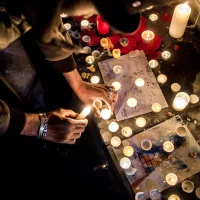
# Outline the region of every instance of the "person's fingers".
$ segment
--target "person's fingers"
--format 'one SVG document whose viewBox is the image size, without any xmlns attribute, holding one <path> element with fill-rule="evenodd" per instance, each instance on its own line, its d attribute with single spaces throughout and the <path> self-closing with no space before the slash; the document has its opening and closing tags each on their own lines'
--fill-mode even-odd
<svg viewBox="0 0 200 200">
<path fill-rule="evenodd" d="M 58 109 L 54 111 L 53 110 L 53 114 L 61 117 L 64 118 L 68 117 L 75 118 L 78 116 L 78 113 L 75 112 L 71 110 L 67 109 L 59 108 L 61 109 Z"/>
<path fill-rule="evenodd" d="M 95 100 L 93 103 L 93 107 L 94 111 L 98 118 L 102 117 L 101 116 L 101 114 L 98 108 L 96 107 L 95 102 Z"/>
<path fill-rule="evenodd" d="M 81 127 L 76 128 L 71 130 L 70 131 L 68 134 L 69 136 L 66 137 L 70 137 L 74 134 L 80 133 L 84 132 L 85 128 Z"/>
<path fill-rule="evenodd" d="M 71 137 L 70 139 L 79 139 L 81 136 L 82 135 L 80 131 L 79 133 L 74 133 Z"/>
<path fill-rule="evenodd" d="M 102 93 L 104 94 L 99 97 L 98 98 L 105 102 L 110 110 L 111 112 L 112 113 L 113 113 L 114 107 L 112 100 L 108 97 L 106 92 L 104 93 Z"/>
<path fill-rule="evenodd" d="M 72 140 L 68 140 L 64 143 L 69 144 L 75 144 L 76 140 L 74 139 L 70 139 Z"/>
<path fill-rule="evenodd" d="M 115 103 L 116 103 L 118 99 L 118 94 L 116 90 L 112 95 L 112 102 Z"/>
<path fill-rule="evenodd" d="M 88 120 L 87 119 L 79 120 L 74 119 L 66 117 L 65 119 L 66 123 L 70 124 L 70 126 L 81 127 L 86 127 L 88 123 Z"/>
</svg>

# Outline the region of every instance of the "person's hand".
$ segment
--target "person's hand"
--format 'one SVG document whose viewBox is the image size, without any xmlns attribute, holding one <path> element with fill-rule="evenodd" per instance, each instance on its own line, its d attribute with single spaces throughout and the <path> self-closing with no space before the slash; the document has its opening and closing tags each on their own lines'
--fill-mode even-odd
<svg viewBox="0 0 200 200">
<path fill-rule="evenodd" d="M 118 98 L 118 93 L 115 91 L 113 86 L 109 86 L 104 84 L 94 84 L 86 82 L 83 81 L 83 83 L 77 92 L 77 95 L 84 104 L 88 105 L 92 105 L 98 117 L 101 117 L 99 109 L 96 107 L 95 102 L 96 99 L 99 99 L 106 103 L 109 109 L 110 109 L 112 113 L 114 108 L 114 102 L 115 104 Z M 110 91 L 112 90 L 113 92 Z"/>
<path fill-rule="evenodd" d="M 82 133 L 87 125 L 88 121 L 87 119 L 82 120 L 78 120 L 74 119 L 78 116 L 78 114 L 71 110 L 61 109 L 57 109 L 57 110 L 47 113 L 48 119 L 48 126 L 47 133 L 45 137 L 45 141 L 46 140 L 58 143 L 73 144 L 77 141 L 76 140 L 80 138 Z"/>
</svg>

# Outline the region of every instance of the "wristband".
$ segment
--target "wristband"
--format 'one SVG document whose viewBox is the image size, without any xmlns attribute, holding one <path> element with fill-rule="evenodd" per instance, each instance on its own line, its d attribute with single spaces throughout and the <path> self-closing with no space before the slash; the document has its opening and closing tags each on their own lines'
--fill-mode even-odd
<svg viewBox="0 0 200 200">
<path fill-rule="evenodd" d="M 47 113 L 39 113 L 40 121 L 40 127 L 37 138 L 42 139 L 42 141 L 45 137 L 47 133 L 48 118 L 46 114 Z"/>
</svg>

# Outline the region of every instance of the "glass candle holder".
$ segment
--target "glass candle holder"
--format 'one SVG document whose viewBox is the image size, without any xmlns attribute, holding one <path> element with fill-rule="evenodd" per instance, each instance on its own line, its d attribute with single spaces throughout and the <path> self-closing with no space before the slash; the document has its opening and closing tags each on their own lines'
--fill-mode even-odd
<svg viewBox="0 0 200 200">
<path fill-rule="evenodd" d="M 171 84 L 171 90 L 174 92 L 179 92 L 181 88 L 180 84 L 176 83 L 172 83 L 174 84 Z"/>
<path fill-rule="evenodd" d="M 110 85 L 112 85 L 116 91 L 120 89 L 121 88 L 121 84 L 118 82 L 114 82 Z"/>
<path fill-rule="evenodd" d="M 135 82 L 136 86 L 141 87 L 143 87 L 145 83 L 144 79 L 140 78 L 136 79 Z"/>
<path fill-rule="evenodd" d="M 112 137 L 110 142 L 112 146 L 117 148 L 118 147 L 121 145 L 121 139 L 119 137 L 115 136 L 113 137 Z"/>
<path fill-rule="evenodd" d="M 90 79 L 90 82 L 94 84 L 98 84 L 100 82 L 100 78 L 99 77 L 95 75 L 96 76 L 92 76 Z"/>
<path fill-rule="evenodd" d="M 174 194 L 173 194 L 169 196 L 168 199 L 169 200 L 180 200 L 180 197 L 178 195 Z"/>
<path fill-rule="evenodd" d="M 130 137 L 132 134 L 132 129 L 129 127 L 124 127 L 121 131 L 122 135 L 126 137 Z"/>
<path fill-rule="evenodd" d="M 154 40 L 155 36 L 155 35 L 152 31 L 148 30 L 147 30 L 143 32 L 142 31 L 141 37 L 142 35 L 142 38 L 145 43 L 149 43 Z"/>
<path fill-rule="evenodd" d="M 168 173 L 166 177 L 166 181 L 169 185 L 173 186 L 176 185 L 177 181 L 178 183 L 178 178 L 174 173 L 170 173 L 169 174 Z"/>
<path fill-rule="evenodd" d="M 120 38 L 120 45 L 123 47 L 127 47 L 129 42 L 130 41 L 126 38 Z"/>
<path fill-rule="evenodd" d="M 167 141 L 163 143 L 163 148 L 165 152 L 172 153 L 170 152 L 174 151 L 174 146 L 172 142 L 168 141 Z"/>
<path fill-rule="evenodd" d="M 100 111 L 102 119 L 107 120 L 111 117 L 111 111 L 106 107 L 102 107 L 101 112 Z"/>
<path fill-rule="evenodd" d="M 190 101 L 190 98 L 188 94 L 184 92 L 179 92 L 175 97 L 172 105 L 175 110 L 178 111 L 183 111 L 186 107 Z"/>
<path fill-rule="evenodd" d="M 113 70 L 115 74 L 120 74 L 122 71 L 122 67 L 119 65 L 117 65 L 113 67 Z"/>
<path fill-rule="evenodd" d="M 167 80 L 167 76 L 163 74 L 159 74 L 157 78 L 157 80 L 161 85 L 165 83 Z"/>
<path fill-rule="evenodd" d="M 80 24 L 81 24 L 81 28 L 82 30 L 85 29 L 89 28 L 90 25 L 88 20 L 82 20 Z"/>
<path fill-rule="evenodd" d="M 149 61 L 149 66 L 153 69 L 157 67 L 158 65 L 158 64 L 157 60 L 153 60 L 153 59 Z"/>
<path fill-rule="evenodd" d="M 102 38 L 100 41 L 100 43 L 101 47 L 106 48 L 108 48 L 109 44 L 109 42 L 107 38 Z"/>
<path fill-rule="evenodd" d="M 157 21 L 158 19 L 158 15 L 154 14 L 151 14 L 149 17 L 150 20 L 153 21 Z"/>
<path fill-rule="evenodd" d="M 153 112 L 157 113 L 161 111 L 162 110 L 162 106 L 158 103 L 154 103 L 152 106 L 152 108 Z"/>
<path fill-rule="evenodd" d="M 112 54 L 114 58 L 119 58 L 121 54 L 121 53 L 120 49 L 113 49 Z"/>
<path fill-rule="evenodd" d="M 89 64 L 93 64 L 95 60 L 94 56 L 87 56 L 85 60 L 87 64 L 88 63 Z"/>
<path fill-rule="evenodd" d="M 149 151 L 152 147 L 152 142 L 149 140 L 146 139 L 142 141 L 141 144 L 141 148 L 146 151 Z"/>
<path fill-rule="evenodd" d="M 136 119 L 136 125 L 139 127 L 144 127 L 146 124 L 146 120 L 142 117 L 140 117 Z"/>
<path fill-rule="evenodd" d="M 66 23 L 62 25 L 64 26 L 66 30 L 70 30 L 71 28 L 71 24 L 70 23 Z"/>
<path fill-rule="evenodd" d="M 127 169 L 130 168 L 131 164 L 131 162 L 129 158 L 125 157 L 123 157 L 120 161 L 120 165 L 123 169 Z"/>
<path fill-rule="evenodd" d="M 130 146 L 126 146 L 125 148 L 124 146 L 123 152 L 125 156 L 130 157 L 134 154 L 134 149 Z"/>
<path fill-rule="evenodd" d="M 167 60 L 171 57 L 171 53 L 169 51 L 165 51 L 161 53 L 161 56 L 163 60 Z"/>
</svg>

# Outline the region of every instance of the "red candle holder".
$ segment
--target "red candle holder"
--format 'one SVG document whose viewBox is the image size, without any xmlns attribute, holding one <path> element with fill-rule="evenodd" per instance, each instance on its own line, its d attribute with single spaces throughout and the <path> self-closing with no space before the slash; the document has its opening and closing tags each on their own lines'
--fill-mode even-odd
<svg viewBox="0 0 200 200">
<path fill-rule="evenodd" d="M 101 15 L 98 15 L 97 18 L 97 30 L 100 35 L 107 35 L 109 33 L 110 29 L 110 27 L 108 23 L 103 19 Z"/>
</svg>

